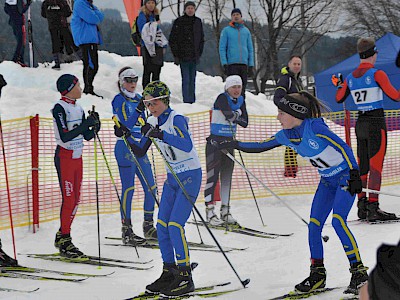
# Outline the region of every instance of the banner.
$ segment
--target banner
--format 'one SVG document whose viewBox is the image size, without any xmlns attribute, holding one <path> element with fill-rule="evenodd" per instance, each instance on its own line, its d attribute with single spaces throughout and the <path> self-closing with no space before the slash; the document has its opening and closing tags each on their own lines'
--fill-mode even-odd
<svg viewBox="0 0 400 300">
<path fill-rule="evenodd" d="M 132 26 L 132 25 L 135 19 L 138 14 L 140 7 L 141 9 L 142 4 L 142 0 L 124 0 L 124 3 L 126 11 L 130 25 L 131 28 Z"/>
</svg>

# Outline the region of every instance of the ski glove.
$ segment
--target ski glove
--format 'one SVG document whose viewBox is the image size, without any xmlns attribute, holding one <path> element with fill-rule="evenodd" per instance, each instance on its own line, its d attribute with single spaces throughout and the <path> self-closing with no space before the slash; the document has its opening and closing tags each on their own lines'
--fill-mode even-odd
<svg viewBox="0 0 400 300">
<path fill-rule="evenodd" d="M 141 113 L 145 110 L 145 106 L 143 101 L 144 97 L 143 96 L 140 100 L 138 106 L 137 104 L 136 110 L 140 113 Z"/>
<path fill-rule="evenodd" d="M 348 181 L 347 179 L 348 186 L 348 190 L 351 195 L 354 196 L 354 195 L 362 192 L 362 182 L 360 177 L 359 170 L 353 169 L 354 170 L 350 170 L 350 177 Z"/>
<path fill-rule="evenodd" d="M 175 65 L 179 65 L 180 63 L 180 59 L 178 57 L 174 57 L 174 63 Z"/>
<path fill-rule="evenodd" d="M 225 140 L 219 141 L 211 139 L 208 141 L 215 147 L 219 150 L 228 149 L 235 149 L 238 145 L 238 141 L 234 140 L 228 141 L 230 140 Z"/>
<path fill-rule="evenodd" d="M 120 123 L 120 127 L 119 127 L 116 125 L 114 125 L 114 132 L 115 136 L 120 137 L 124 136 L 126 139 L 130 137 L 131 136 L 131 132 L 130 131 L 124 124 Z"/>
<path fill-rule="evenodd" d="M 154 126 L 148 123 L 146 123 L 141 129 L 141 133 L 146 137 L 155 138 L 159 138 L 157 139 L 163 140 L 163 132 L 159 127 L 159 126 L 154 127 Z"/>
<path fill-rule="evenodd" d="M 339 73 L 337 77 L 334 73 L 332 76 L 331 80 L 334 86 L 340 88 L 342 87 L 343 83 L 343 77 L 341 73 Z"/>
</svg>

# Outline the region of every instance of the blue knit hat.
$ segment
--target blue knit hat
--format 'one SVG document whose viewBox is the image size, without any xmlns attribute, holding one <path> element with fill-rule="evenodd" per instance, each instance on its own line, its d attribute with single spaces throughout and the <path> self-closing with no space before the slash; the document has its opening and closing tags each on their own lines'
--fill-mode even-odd
<svg viewBox="0 0 400 300">
<path fill-rule="evenodd" d="M 63 95 L 65 95 L 71 91 L 78 82 L 79 81 L 77 77 L 73 75 L 69 74 L 63 74 L 63 75 L 59 77 L 56 84 L 57 86 L 57 90 Z"/>
<path fill-rule="evenodd" d="M 234 13 L 238 13 L 242 16 L 241 10 L 238 8 L 234 8 L 231 13 L 232 16 Z"/>
</svg>

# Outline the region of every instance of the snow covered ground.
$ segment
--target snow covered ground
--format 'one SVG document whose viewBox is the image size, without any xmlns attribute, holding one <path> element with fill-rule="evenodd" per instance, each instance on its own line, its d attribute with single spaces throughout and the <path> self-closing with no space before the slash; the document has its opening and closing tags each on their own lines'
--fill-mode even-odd
<svg viewBox="0 0 400 300">
<path fill-rule="evenodd" d="M 279 201 L 272 198 L 257 199 L 267 227 L 262 226 L 253 200 L 235 201 L 232 205 L 233 216 L 243 225 L 265 231 L 283 233 L 295 233 L 290 237 L 280 237 L 276 239 L 265 239 L 218 231 L 213 231 L 222 246 L 249 247 L 244 251 L 227 254 L 242 280 L 250 277 L 251 281 L 247 288 L 219 299 L 268 299 L 289 291 L 309 274 L 309 254 L 307 238 L 307 227 Z M 80 283 L 73 283 L 1 278 L 0 287 L 26 289 L 40 287 L 39 291 L 29 294 L 0 292 L 0 299 L 122 299 L 135 295 L 144 290 L 145 285 L 155 280 L 160 275 L 162 263 L 159 250 L 139 248 L 140 259 L 138 259 L 133 248 L 106 246 L 104 236 L 120 236 L 119 214 L 100 216 L 102 256 L 143 261 L 152 259 L 153 270 L 138 271 L 73 264 L 40 260 L 18 254 L 19 264 L 50 269 L 99 274 L 116 271 L 106 278 L 90 278 Z M 62 66 L 61 72 L 42 65 L 35 69 L 22 68 L 10 62 L 0 63 L 0 70 L 9 84 L 4 90 L 0 102 L 1 116 L 3 120 L 38 114 L 50 118 L 50 109 L 58 98 L 55 86 L 56 79 L 63 73 L 72 73 L 82 79 L 82 66 L 80 62 Z M 83 96 L 81 103 L 86 111 L 94 104 L 102 117 L 111 117 L 111 100 L 117 91 L 116 80 L 118 70 L 125 65 L 133 66 L 141 74 L 142 70 L 141 59 L 136 57 L 124 57 L 100 51 L 100 69 L 94 83 L 96 92 L 105 96 L 104 100 L 91 96 Z M 223 90 L 222 78 L 209 76 L 199 73 L 197 79 L 197 104 L 181 104 L 180 69 L 171 63 L 166 63 L 162 70 L 161 79 L 169 85 L 172 91 L 172 107 L 184 113 L 209 110 L 216 96 Z M 382 243 L 397 244 L 399 239 L 400 223 L 380 225 L 349 225 L 358 243 L 364 263 L 373 268 L 376 263 L 376 250 Z M 196 286 L 232 281 L 231 287 L 241 288 L 240 283 L 222 255 L 218 253 L 191 251 L 191 260 L 200 263 L 193 275 Z M 325 262 L 328 274 L 327 286 L 344 288 L 351 281 L 347 260 L 338 238 L 330 225 L 322 232 L 331 238 L 325 245 Z M 39 232 L 33 234 L 26 228 L 16 228 L 17 253 L 51 253 L 56 251 L 53 246 L 54 236 L 59 226 L 58 222 L 41 223 Z M 79 210 L 72 229 L 73 240 L 78 247 L 87 254 L 94 255 L 98 254 L 96 217 L 79 217 Z M 276 107 L 263 95 L 247 94 L 247 104 L 250 114 L 260 114 L 275 115 Z M 307 220 L 312 199 L 310 195 L 283 197 L 303 218 Z M 393 197 L 381 196 L 381 208 L 391 212 L 399 212 L 398 200 Z M 0 232 L 5 252 L 12 254 L 11 238 L 9 230 Z M 188 241 L 200 242 L 197 230 L 194 225 L 186 225 Z M 133 216 L 135 233 L 141 233 L 142 212 L 135 211 Z M 310 299 L 339 299 L 342 292 L 338 290 Z M 212 239 L 204 228 L 200 228 L 205 244 L 213 244 Z M 383 191 L 398 192 L 399 186 L 383 187 Z M 357 219 L 355 205 L 349 215 L 349 220 Z M 204 206 L 201 202 L 197 207 L 204 212 Z"/>
</svg>

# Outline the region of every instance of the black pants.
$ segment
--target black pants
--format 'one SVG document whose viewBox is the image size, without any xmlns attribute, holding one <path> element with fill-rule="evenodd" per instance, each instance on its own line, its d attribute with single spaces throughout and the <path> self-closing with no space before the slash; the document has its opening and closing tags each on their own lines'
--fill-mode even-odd
<svg viewBox="0 0 400 300">
<path fill-rule="evenodd" d="M 143 89 L 147 86 L 147 84 L 153 81 L 159 80 L 161 71 L 161 65 L 156 65 L 151 63 L 147 63 L 149 64 L 144 65 L 144 68 L 142 81 Z"/>
<path fill-rule="evenodd" d="M 232 64 L 227 66 L 227 76 L 234 75 L 238 75 L 241 77 L 242 81 L 242 96 L 245 96 L 245 92 L 247 84 L 248 76 L 248 66 L 244 64 Z"/>
<path fill-rule="evenodd" d="M 94 78 L 97 73 L 99 65 L 98 64 L 98 51 L 97 53 L 98 48 L 97 44 L 81 44 L 80 47 L 82 54 L 83 65 L 84 65 L 83 71 L 84 85 L 85 83 L 84 91 L 85 93 L 92 92 L 93 92 L 93 84 Z"/>
<path fill-rule="evenodd" d="M 222 152 L 208 142 L 207 141 L 206 148 L 206 162 L 207 180 L 204 192 L 206 204 L 215 202 L 214 197 L 215 188 L 219 178 L 221 187 L 220 189 L 221 197 L 221 201 L 224 206 L 229 204 L 231 184 L 233 171 L 234 167 L 234 162 Z M 228 152 L 234 156 L 234 149 L 227 149 Z"/>
</svg>

